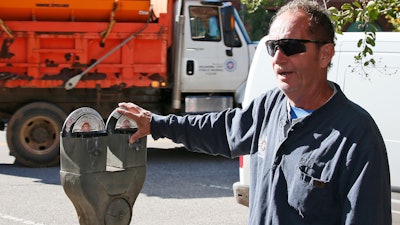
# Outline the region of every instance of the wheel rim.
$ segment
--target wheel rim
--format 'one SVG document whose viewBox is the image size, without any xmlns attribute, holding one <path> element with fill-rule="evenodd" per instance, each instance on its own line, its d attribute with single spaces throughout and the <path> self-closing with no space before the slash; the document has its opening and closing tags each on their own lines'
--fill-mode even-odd
<svg viewBox="0 0 400 225">
<path fill-rule="evenodd" d="M 20 138 L 21 143 L 24 145 L 26 150 L 34 154 L 42 155 L 47 154 L 52 151 L 53 151 L 55 147 L 59 144 L 59 135 L 58 135 L 60 131 L 56 122 L 46 117 L 41 116 L 37 116 L 31 118 L 24 122 L 21 128 L 21 133 Z"/>
</svg>

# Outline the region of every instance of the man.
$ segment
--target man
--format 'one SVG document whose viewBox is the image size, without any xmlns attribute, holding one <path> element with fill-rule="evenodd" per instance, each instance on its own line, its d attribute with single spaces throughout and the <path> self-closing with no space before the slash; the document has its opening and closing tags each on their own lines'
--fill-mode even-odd
<svg viewBox="0 0 400 225">
<path fill-rule="evenodd" d="M 385 146 L 380 133 L 375 123 L 368 113 L 345 97 L 339 86 L 327 80 L 327 71 L 334 53 L 334 28 L 325 10 L 314 1 L 295 0 L 280 9 L 272 23 L 266 44 L 267 49 L 272 58 L 272 65 L 279 87 L 269 91 L 255 100 L 245 109 L 229 109 L 219 113 L 210 113 L 199 116 L 162 116 L 153 114 L 131 103 L 120 103 L 119 112 L 135 120 L 138 124 L 139 129 L 131 138 L 131 143 L 143 136 L 150 134 L 155 138 L 167 137 L 176 142 L 183 143 L 190 150 L 204 153 L 234 157 L 250 153 L 251 161 L 250 206 L 249 224 L 292 225 L 312 224 L 329 225 L 349 224 L 370 225 L 391 225 L 391 198 L 389 169 Z"/>
</svg>

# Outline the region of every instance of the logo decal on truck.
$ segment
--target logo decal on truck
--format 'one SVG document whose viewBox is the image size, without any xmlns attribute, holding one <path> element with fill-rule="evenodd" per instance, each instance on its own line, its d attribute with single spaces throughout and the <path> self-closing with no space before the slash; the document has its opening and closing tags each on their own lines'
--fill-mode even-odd
<svg viewBox="0 0 400 225">
<path fill-rule="evenodd" d="M 236 61 L 232 59 L 229 59 L 225 61 L 225 66 L 224 66 L 226 71 L 231 72 L 235 71 L 236 69 L 236 65 L 237 65 Z"/>
</svg>

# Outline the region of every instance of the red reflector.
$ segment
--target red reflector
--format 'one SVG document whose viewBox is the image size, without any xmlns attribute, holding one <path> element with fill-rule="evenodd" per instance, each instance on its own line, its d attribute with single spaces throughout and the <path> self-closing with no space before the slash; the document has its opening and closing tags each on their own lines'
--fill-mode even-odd
<svg viewBox="0 0 400 225">
<path fill-rule="evenodd" d="M 242 168 L 243 168 L 243 156 L 240 156 L 239 159 L 239 167 Z"/>
</svg>

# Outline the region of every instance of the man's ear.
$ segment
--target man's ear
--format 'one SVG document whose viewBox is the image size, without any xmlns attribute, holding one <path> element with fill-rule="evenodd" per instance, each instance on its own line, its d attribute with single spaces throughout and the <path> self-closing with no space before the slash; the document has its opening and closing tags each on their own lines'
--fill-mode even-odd
<svg viewBox="0 0 400 225">
<path fill-rule="evenodd" d="M 329 43 L 320 47 L 320 52 L 319 50 L 320 56 L 320 64 L 321 68 L 326 68 L 328 67 L 335 52 L 334 45 L 333 43 Z"/>
</svg>

